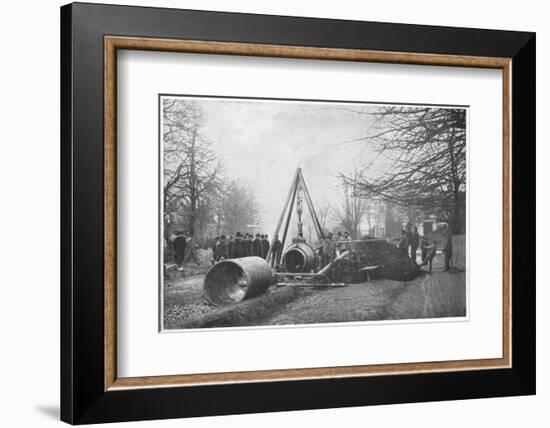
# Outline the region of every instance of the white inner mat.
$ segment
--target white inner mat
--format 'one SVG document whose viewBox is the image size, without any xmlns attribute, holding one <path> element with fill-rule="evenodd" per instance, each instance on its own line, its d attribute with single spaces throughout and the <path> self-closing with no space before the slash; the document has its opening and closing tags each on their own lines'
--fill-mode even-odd
<svg viewBox="0 0 550 428">
<path fill-rule="evenodd" d="M 491 358 L 502 357 L 502 76 L 501 70 L 400 65 L 131 51 L 118 51 L 117 136 L 118 151 L 117 276 L 117 368 L 119 377 L 151 376 L 219 372 Z M 159 333 L 159 186 L 158 93 L 225 96 L 335 100 L 426 104 L 469 105 L 468 178 L 468 318 L 464 320 L 347 323 L 322 326 L 305 326 L 195 330 Z"/>
</svg>

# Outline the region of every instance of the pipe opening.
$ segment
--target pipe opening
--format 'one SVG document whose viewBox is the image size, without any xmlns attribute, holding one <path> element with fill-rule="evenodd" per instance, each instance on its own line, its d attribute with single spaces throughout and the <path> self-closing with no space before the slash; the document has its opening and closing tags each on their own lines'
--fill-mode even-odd
<svg viewBox="0 0 550 428">
<path fill-rule="evenodd" d="M 285 261 L 285 266 L 287 271 L 292 273 L 296 273 L 303 272 L 305 267 L 306 259 L 304 253 L 296 248 L 294 249 L 290 249 L 286 252 L 284 257 Z"/>
<path fill-rule="evenodd" d="M 218 263 L 211 268 L 206 275 L 203 282 L 203 288 L 204 296 L 212 303 L 217 306 L 224 306 L 240 302 L 244 300 L 258 296 L 266 292 L 269 288 L 273 281 L 273 272 L 269 263 L 265 260 L 259 257 L 252 256 L 244 258 L 225 260 Z"/>
<path fill-rule="evenodd" d="M 237 264 L 229 262 L 222 262 L 212 267 L 205 278 L 204 283 L 204 292 L 207 298 L 213 303 L 220 306 L 239 302 L 243 300 L 249 287 L 247 276 L 242 268 Z"/>
</svg>

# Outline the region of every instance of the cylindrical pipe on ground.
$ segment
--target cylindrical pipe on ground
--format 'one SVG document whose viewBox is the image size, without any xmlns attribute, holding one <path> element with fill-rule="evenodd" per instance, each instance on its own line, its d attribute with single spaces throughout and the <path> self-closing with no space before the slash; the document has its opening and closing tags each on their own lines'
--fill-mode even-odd
<svg viewBox="0 0 550 428">
<path fill-rule="evenodd" d="M 316 267 L 317 262 L 315 252 L 311 246 L 303 242 L 293 244 L 286 249 L 283 258 L 285 267 L 287 271 L 292 273 L 309 272 Z"/>
<path fill-rule="evenodd" d="M 263 258 L 257 257 L 246 257 L 244 258 L 230 259 L 222 261 L 210 268 L 205 277 L 203 283 L 203 291 L 206 298 L 213 304 L 217 306 L 224 306 L 236 303 L 265 293 L 269 287 L 273 282 L 273 272 L 269 264 Z"/>
</svg>

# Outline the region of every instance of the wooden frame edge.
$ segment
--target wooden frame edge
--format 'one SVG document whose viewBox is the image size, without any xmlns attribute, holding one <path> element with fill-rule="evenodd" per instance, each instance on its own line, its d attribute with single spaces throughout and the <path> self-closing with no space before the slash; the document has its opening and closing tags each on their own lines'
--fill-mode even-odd
<svg viewBox="0 0 550 428">
<path fill-rule="evenodd" d="M 512 182 L 511 159 L 511 89 L 512 75 L 511 58 L 429 54 L 296 46 L 167 39 L 111 36 L 106 35 L 104 41 L 104 252 L 104 391 L 133 388 L 178 386 L 271 381 L 287 381 L 305 379 L 371 376 L 431 372 L 510 368 L 512 360 L 511 312 L 511 218 L 511 190 Z M 117 49 L 143 50 L 194 53 L 310 59 L 467 67 L 502 69 L 503 73 L 503 304 L 503 358 L 414 363 L 254 371 L 181 375 L 117 378 L 116 349 L 116 53 Z"/>
<path fill-rule="evenodd" d="M 509 58 L 417 53 L 355 49 L 263 44 L 228 42 L 185 40 L 152 38 L 111 36 L 107 35 L 104 39 L 105 44 L 115 49 L 145 50 L 154 51 L 250 56 L 307 59 L 334 60 L 426 65 L 437 65 L 484 68 L 504 68 L 510 60 Z"/>
<path fill-rule="evenodd" d="M 289 381 L 309 379 L 360 377 L 383 375 L 395 375 L 432 372 L 464 371 L 473 369 L 495 369 L 507 367 L 505 360 L 501 359 L 466 360 L 435 362 L 389 364 L 352 366 L 297 369 L 290 369 L 198 374 L 118 378 L 115 382 L 110 385 L 109 390 L 128 389 L 146 387 L 193 386 L 215 384 L 240 383 L 271 381 Z"/>
<path fill-rule="evenodd" d="M 116 47 L 105 39 L 104 48 L 104 188 L 104 355 L 104 389 L 107 390 L 116 380 L 117 365 L 116 360 L 116 227 L 116 168 Z"/>
<path fill-rule="evenodd" d="M 503 91 L 503 120 L 502 122 L 503 130 L 503 210 L 503 288 L 503 358 L 506 362 L 508 368 L 512 367 L 512 272 L 512 177 L 513 173 L 512 168 L 512 60 L 508 60 L 504 66 L 502 71 Z"/>
</svg>

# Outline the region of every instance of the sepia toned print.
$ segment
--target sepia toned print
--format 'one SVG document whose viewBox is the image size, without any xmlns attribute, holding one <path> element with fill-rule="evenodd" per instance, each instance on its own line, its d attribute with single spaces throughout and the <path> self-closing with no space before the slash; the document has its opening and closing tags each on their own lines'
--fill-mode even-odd
<svg viewBox="0 0 550 428">
<path fill-rule="evenodd" d="M 466 267 L 466 189 L 467 107 L 440 106 L 161 95 L 159 101 L 161 164 L 160 173 L 161 217 L 161 327 L 166 330 L 204 328 L 300 325 L 351 322 L 433 319 L 447 320 L 467 317 Z"/>
</svg>

